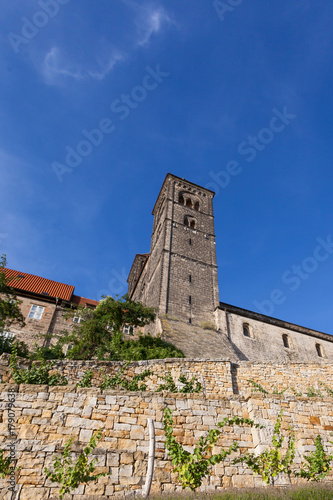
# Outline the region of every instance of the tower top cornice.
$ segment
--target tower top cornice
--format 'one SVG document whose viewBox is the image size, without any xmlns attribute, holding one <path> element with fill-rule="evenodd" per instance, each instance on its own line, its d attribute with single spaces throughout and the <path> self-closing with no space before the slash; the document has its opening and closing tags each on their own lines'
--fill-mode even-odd
<svg viewBox="0 0 333 500">
<path fill-rule="evenodd" d="M 153 215 L 155 215 L 156 210 L 158 209 L 160 198 L 162 194 L 164 191 L 165 186 L 170 179 L 173 179 L 180 182 L 181 183 L 183 183 L 183 187 L 184 189 L 188 189 L 193 187 L 199 190 L 210 193 L 212 195 L 212 199 L 215 195 L 215 192 L 211 190 L 199 185 L 185 179 L 186 178 L 181 178 L 173 174 L 169 173 L 167 173 L 160 191 L 153 209 L 152 214 Z"/>
</svg>

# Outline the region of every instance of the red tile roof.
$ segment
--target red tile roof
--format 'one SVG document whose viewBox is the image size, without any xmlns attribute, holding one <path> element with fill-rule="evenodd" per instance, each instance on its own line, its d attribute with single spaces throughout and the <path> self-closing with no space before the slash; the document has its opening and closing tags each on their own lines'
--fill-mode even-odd
<svg viewBox="0 0 333 500">
<path fill-rule="evenodd" d="M 38 294 L 44 294 L 54 298 L 59 298 L 68 301 L 70 301 L 74 291 L 75 286 L 68 285 L 33 275 L 9 269 L 5 268 L 5 276 L 14 278 L 8 283 L 12 288 Z"/>
<path fill-rule="evenodd" d="M 96 307 L 99 303 L 98 301 L 93 300 L 82 297 L 81 296 L 73 295 L 71 301 L 72 302 L 80 306 L 92 306 Z"/>
</svg>

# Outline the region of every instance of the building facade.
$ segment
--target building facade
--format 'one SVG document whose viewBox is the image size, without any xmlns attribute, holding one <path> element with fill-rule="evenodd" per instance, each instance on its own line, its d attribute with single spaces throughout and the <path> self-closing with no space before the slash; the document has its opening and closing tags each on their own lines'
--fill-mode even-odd
<svg viewBox="0 0 333 500">
<path fill-rule="evenodd" d="M 168 173 L 165 179 L 152 212 L 154 217 L 150 253 L 136 254 L 128 279 L 128 295 L 134 300 L 157 309 L 158 315 L 155 324 L 149 326 L 150 331 L 161 334 L 183 350 L 187 356 L 196 357 L 229 358 L 233 360 L 295 362 L 306 362 L 333 359 L 333 336 L 220 302 L 217 272 L 213 205 L 214 192 Z"/>
<path fill-rule="evenodd" d="M 5 269 L 5 276 L 12 279 L 8 283 L 10 287 L 14 289 L 20 303 L 19 306 L 23 315 L 25 323 L 25 327 L 20 327 L 16 325 L 12 325 L 9 331 L 2 332 L 3 336 L 16 339 L 25 342 L 30 350 L 32 350 L 36 342 L 39 346 L 57 343 L 56 340 L 62 330 L 70 330 L 74 324 L 80 321 L 80 316 L 74 316 L 74 318 L 66 319 L 66 314 L 69 309 L 79 306 L 94 308 L 98 305 L 97 301 L 91 300 L 74 294 L 74 286 L 61 283 L 37 276 L 22 272 L 9 269 Z"/>
</svg>

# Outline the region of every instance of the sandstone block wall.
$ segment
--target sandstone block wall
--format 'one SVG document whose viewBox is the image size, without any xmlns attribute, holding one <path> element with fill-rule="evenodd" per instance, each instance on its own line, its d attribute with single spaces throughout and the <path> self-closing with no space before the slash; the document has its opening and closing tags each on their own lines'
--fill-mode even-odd
<svg viewBox="0 0 333 500">
<path fill-rule="evenodd" d="M 297 463 L 304 452 L 312 450 L 315 437 L 320 434 L 327 449 L 333 451 L 327 440 L 332 440 L 333 424 L 333 414 L 332 399 L 322 399 L 253 395 L 247 399 L 241 396 L 231 396 L 224 398 L 220 395 L 185 394 L 127 393 L 94 389 L 78 389 L 73 386 L 57 387 L 1 384 L 0 389 L 0 447 L 5 449 L 9 442 L 8 419 L 9 390 L 14 390 L 15 400 L 15 454 L 20 471 L 16 480 L 21 489 L 21 500 L 58 499 L 58 486 L 47 479 L 43 467 L 50 467 L 55 454 L 61 453 L 65 444 L 71 436 L 75 436 L 75 457 L 87 443 L 95 430 L 101 429 L 104 433 L 93 455 L 98 459 L 97 472 L 107 472 L 107 476 L 99 479 L 97 484 L 81 485 L 69 499 L 94 499 L 121 498 L 130 492 L 141 493 L 147 468 L 148 440 L 147 420 L 151 417 L 155 421 L 156 437 L 156 458 L 152 493 L 180 491 L 172 466 L 165 453 L 162 419 L 163 408 L 167 406 L 174 411 L 175 437 L 191 450 L 200 436 L 204 435 L 224 417 L 237 415 L 247 418 L 252 418 L 266 427 L 262 431 L 240 426 L 226 427 L 214 450 L 217 453 L 237 439 L 241 447 L 241 452 L 257 450 L 270 441 L 276 419 L 280 409 L 284 409 L 283 430 L 290 424 L 294 427 L 296 435 Z M 203 482 L 202 491 L 219 490 L 227 486 L 239 487 L 260 485 L 262 481 L 241 464 L 235 467 L 227 460 L 213 468 L 213 474 Z M 9 498 L 7 480 L 0 480 L 0 498 Z M 291 481 L 295 484 L 296 480 L 292 475 Z"/>
<path fill-rule="evenodd" d="M 255 389 L 249 379 L 261 385 L 271 394 L 275 389 L 280 392 L 288 388 L 286 394 L 292 395 L 294 390 L 304 396 L 309 388 L 313 388 L 322 392 L 324 396 L 329 395 L 321 383 L 327 384 L 333 391 L 333 365 L 328 363 L 297 363 L 285 364 L 241 362 L 235 363 L 226 360 L 174 359 L 131 362 L 123 373 L 129 378 L 146 370 L 150 370 L 151 374 L 147 379 L 146 383 L 149 390 L 156 391 L 159 385 L 164 383 L 163 378 L 169 370 L 174 380 L 178 379 L 180 375 L 184 375 L 188 378 L 195 376 L 204 388 L 204 393 L 207 397 L 211 395 L 226 397 L 235 394 L 244 396 Z M 67 378 L 69 384 L 77 384 L 88 369 L 92 369 L 94 376 L 91 385 L 99 387 L 105 374 L 112 376 L 123 366 L 124 362 L 86 361 L 59 360 L 55 362 L 54 367 Z M 4 353 L 0 358 L 0 380 L 5 383 L 12 382 L 9 366 L 10 355 Z M 22 358 L 19 363 L 23 367 L 27 367 L 30 363 Z"/>
</svg>

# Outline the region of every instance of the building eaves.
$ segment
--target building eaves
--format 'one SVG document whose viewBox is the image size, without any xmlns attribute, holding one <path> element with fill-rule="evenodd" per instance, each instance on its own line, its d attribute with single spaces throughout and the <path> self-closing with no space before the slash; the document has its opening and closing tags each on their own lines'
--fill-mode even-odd
<svg viewBox="0 0 333 500">
<path fill-rule="evenodd" d="M 58 298 L 66 301 L 70 301 L 74 291 L 75 287 L 70 285 L 65 284 L 30 274 L 6 268 L 4 270 L 6 278 L 11 278 L 8 285 L 18 291 L 28 292 L 47 297 Z"/>
<path fill-rule="evenodd" d="M 259 313 L 228 304 L 220 302 L 219 308 L 227 312 L 237 314 L 244 317 L 276 326 L 293 331 L 304 334 L 324 340 L 328 341 L 333 343 L 333 335 L 332 335 L 314 330 L 298 325 L 281 320 Z"/>
</svg>

